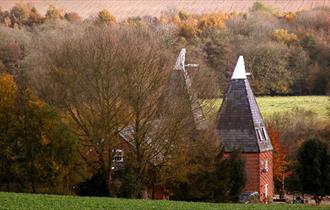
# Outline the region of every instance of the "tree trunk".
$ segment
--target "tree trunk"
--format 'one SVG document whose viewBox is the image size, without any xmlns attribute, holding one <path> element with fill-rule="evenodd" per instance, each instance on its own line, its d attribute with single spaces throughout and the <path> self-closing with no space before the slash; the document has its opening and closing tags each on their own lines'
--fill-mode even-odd
<svg viewBox="0 0 330 210">
<path fill-rule="evenodd" d="M 142 192 L 142 198 L 144 199 L 148 199 L 148 187 L 145 185 L 143 185 Z"/>
<path fill-rule="evenodd" d="M 284 199 L 285 189 L 284 175 L 283 177 L 282 175 L 281 188 L 280 195 L 280 199 Z"/>
<path fill-rule="evenodd" d="M 33 162 L 31 162 L 31 168 L 30 169 L 31 173 L 31 177 L 29 178 L 31 178 L 31 182 L 32 192 L 35 193 L 36 193 L 35 182 L 34 172 L 33 167 Z"/>
<path fill-rule="evenodd" d="M 112 180 L 111 168 L 110 167 L 108 174 L 106 178 L 107 178 L 107 187 L 109 195 L 110 196 L 112 196 L 111 188 Z"/>
<path fill-rule="evenodd" d="M 32 192 L 35 193 L 36 193 L 36 188 L 34 179 L 34 175 L 32 175 L 31 178 L 31 182 Z"/>
<path fill-rule="evenodd" d="M 70 173 L 68 168 L 66 168 L 66 186 L 68 194 L 72 194 L 70 187 L 70 180 L 69 173 Z"/>
<path fill-rule="evenodd" d="M 152 198 L 154 201 L 155 197 L 155 185 L 152 181 Z"/>
</svg>

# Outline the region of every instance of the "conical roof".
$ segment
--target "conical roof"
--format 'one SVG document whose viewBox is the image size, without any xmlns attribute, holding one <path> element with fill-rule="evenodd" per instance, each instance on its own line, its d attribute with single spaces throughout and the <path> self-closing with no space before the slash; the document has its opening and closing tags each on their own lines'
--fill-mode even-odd
<svg viewBox="0 0 330 210">
<path fill-rule="evenodd" d="M 225 152 L 230 152 L 236 148 L 240 148 L 242 152 L 260 152 L 272 150 L 272 146 L 265 127 L 260 111 L 246 75 L 243 56 L 240 56 L 237 63 L 227 90 L 224 96 L 218 115 L 216 127 L 217 132 L 224 146 Z"/>
</svg>

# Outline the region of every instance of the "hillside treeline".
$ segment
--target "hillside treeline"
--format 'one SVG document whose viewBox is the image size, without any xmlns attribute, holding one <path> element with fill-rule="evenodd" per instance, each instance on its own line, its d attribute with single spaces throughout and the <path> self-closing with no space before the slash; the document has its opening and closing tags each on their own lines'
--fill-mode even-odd
<svg viewBox="0 0 330 210">
<path fill-rule="evenodd" d="M 18 4 L 9 11 L 0 11 L 0 22 L 2 26 L 2 31 L 12 38 L 8 40 L 2 39 L 1 46 L 3 53 L 2 63 L 6 69 L 6 57 L 12 59 L 7 48 L 11 48 L 9 42 L 15 42 L 26 56 L 29 49 L 27 45 L 31 38 L 39 36 L 37 32 L 43 29 L 44 33 L 51 30 L 55 33 L 61 34 L 60 30 L 71 27 L 86 27 L 86 25 L 101 25 L 106 24 L 110 27 L 119 26 L 137 27 L 144 30 L 152 30 L 159 31 L 167 48 L 171 49 L 173 58 L 177 55 L 179 49 L 183 47 L 187 48 L 189 54 L 188 58 L 189 62 L 200 64 L 200 70 L 195 73 L 196 79 L 211 81 L 213 85 L 206 85 L 198 87 L 200 97 L 216 97 L 222 94 L 230 77 L 237 59 L 239 55 L 244 55 L 247 69 L 252 75 L 250 79 L 256 95 L 322 95 L 327 93 L 330 88 L 329 77 L 329 62 L 330 58 L 329 31 L 330 20 L 329 15 L 329 8 L 322 8 L 292 13 L 288 12 L 280 12 L 257 1 L 248 13 L 237 13 L 225 14 L 221 13 L 197 15 L 174 10 L 165 10 L 160 18 L 150 17 L 134 17 L 119 21 L 107 10 L 101 10 L 97 16 L 82 20 L 75 11 L 63 11 L 51 5 L 46 14 L 42 15 L 33 7 L 22 3 Z M 14 34 L 22 34 L 18 37 Z M 15 59 L 23 59 L 22 56 Z"/>
<path fill-rule="evenodd" d="M 161 18 L 145 17 L 130 18 L 119 22 L 106 10 L 100 11 L 99 16 L 83 20 L 74 12 L 64 13 L 51 5 L 44 17 L 33 7 L 20 3 L 10 10 L 0 12 L 0 137 L 0 190 L 111 196 L 134 198 L 148 197 L 153 198 L 155 191 L 148 195 L 148 190 L 159 188 L 173 200 L 226 201 L 236 202 L 246 182 L 245 165 L 239 151 L 233 152 L 229 159 L 224 159 L 221 145 L 213 132 L 213 122 L 209 122 L 210 129 L 204 132 L 197 132 L 194 124 L 189 99 L 182 76 L 179 71 L 172 71 L 179 49 L 187 47 L 187 63 L 199 63 L 198 69 L 188 71 L 193 77 L 193 90 L 199 93 L 199 98 L 218 97 L 224 92 L 239 54 L 245 55 L 247 69 L 252 75 L 250 79 L 255 93 L 260 95 L 305 94 L 325 94 L 329 88 L 329 9 L 317 9 L 295 13 L 282 14 L 257 2 L 248 14 L 213 14 L 199 15 L 187 14 L 181 11 L 165 11 Z M 296 143 L 313 134 L 325 139 L 329 137 L 328 128 L 321 131 L 318 126 L 305 118 L 309 114 L 298 110 L 296 115 L 275 116 L 268 125 L 282 136 L 278 144 L 285 142 Z M 296 147 L 285 154 L 278 145 L 279 161 L 295 158 Z M 286 167 L 279 174 L 278 181 L 287 171 Z M 284 185 L 280 181 L 279 189 Z"/>
</svg>

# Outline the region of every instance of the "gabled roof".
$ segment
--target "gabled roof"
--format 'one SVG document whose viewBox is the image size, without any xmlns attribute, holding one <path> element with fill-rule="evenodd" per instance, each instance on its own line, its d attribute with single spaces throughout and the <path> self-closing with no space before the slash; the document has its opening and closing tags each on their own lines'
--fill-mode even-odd
<svg viewBox="0 0 330 210">
<path fill-rule="evenodd" d="M 216 127 L 216 130 L 222 142 L 223 142 L 225 151 L 229 152 L 236 148 L 240 148 L 244 152 L 259 152 L 272 150 L 272 146 L 266 131 L 266 129 L 258 106 L 246 75 L 243 58 L 241 55 L 237 63 L 227 90 L 224 97 L 218 116 Z M 260 139 L 264 137 L 264 141 Z"/>
</svg>

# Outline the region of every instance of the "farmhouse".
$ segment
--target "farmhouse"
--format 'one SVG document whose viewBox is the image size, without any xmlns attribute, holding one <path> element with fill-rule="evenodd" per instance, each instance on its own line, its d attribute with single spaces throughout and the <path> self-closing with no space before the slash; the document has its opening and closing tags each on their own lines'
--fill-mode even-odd
<svg viewBox="0 0 330 210">
<path fill-rule="evenodd" d="M 258 192 L 260 196 L 260 200 L 265 203 L 273 197 L 273 184 L 272 163 L 273 159 L 272 146 L 265 127 L 260 111 L 248 80 L 245 69 L 243 57 L 240 56 L 230 81 L 217 117 L 215 129 L 219 139 L 224 144 L 225 157 L 228 157 L 234 149 L 239 149 L 242 153 L 246 160 L 247 182 L 244 192 Z M 188 66 L 193 66 L 196 64 L 185 64 L 185 49 L 182 49 L 174 69 L 178 73 L 182 72 L 182 76 L 185 81 L 186 91 L 190 95 L 191 105 L 191 109 L 196 129 L 200 131 L 207 131 L 207 125 L 202 110 L 196 102 L 196 97 L 191 89 L 191 80 L 185 68 Z M 136 149 L 132 140 L 134 137 L 134 129 L 128 125 L 119 133 L 122 140 L 122 145 L 115 150 L 113 160 L 115 170 L 124 166 L 125 153 L 131 149 Z M 155 185 L 157 186 L 145 186 L 145 197 L 152 199 L 167 199 L 164 187 Z M 149 137 L 146 141 L 153 141 Z"/>
<path fill-rule="evenodd" d="M 268 199 L 272 200 L 273 192 L 273 176 L 272 171 L 273 149 L 264 124 L 260 111 L 248 80 L 245 68 L 243 56 L 240 56 L 238 60 L 228 87 L 218 114 L 216 125 L 216 133 L 218 134 L 219 140 L 223 143 L 225 152 L 225 157 L 229 155 L 234 149 L 240 149 L 246 159 L 247 183 L 245 190 L 247 192 L 259 192 L 261 202 L 267 202 Z M 195 124 L 197 130 L 205 130 L 206 126 L 204 116 L 201 110 L 196 103 L 196 97 L 190 89 L 191 81 L 185 67 L 192 66 L 196 64 L 185 64 L 185 48 L 180 53 L 175 69 L 182 70 L 186 83 L 186 88 L 191 99 L 191 109 L 193 113 Z"/>
<path fill-rule="evenodd" d="M 246 75 L 243 57 L 240 56 L 234 71 L 219 112 L 217 121 L 216 130 L 221 140 L 224 145 L 225 155 L 226 156 L 236 148 L 241 150 L 246 160 L 246 166 L 248 179 L 245 191 L 258 192 L 260 196 L 261 201 L 265 202 L 269 199 L 272 199 L 273 192 L 272 159 L 272 146 L 265 127 L 260 111 Z"/>
</svg>

